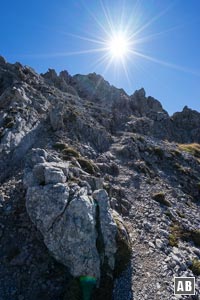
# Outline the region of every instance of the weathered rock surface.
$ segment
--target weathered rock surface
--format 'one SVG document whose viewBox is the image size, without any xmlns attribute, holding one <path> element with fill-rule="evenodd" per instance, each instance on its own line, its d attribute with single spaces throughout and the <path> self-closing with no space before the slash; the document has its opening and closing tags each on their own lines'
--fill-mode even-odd
<svg viewBox="0 0 200 300">
<path fill-rule="evenodd" d="M 196 294 L 192 299 L 197 299 L 200 292 L 199 266 L 200 254 L 199 248 L 200 224 L 199 199 L 200 195 L 200 113 L 185 107 L 182 112 L 169 116 L 156 99 L 146 96 L 144 88 L 129 96 L 122 90 L 109 85 L 100 75 L 95 74 L 70 76 L 65 70 L 59 74 L 50 69 L 46 74 L 40 75 L 30 68 L 19 63 L 9 64 L 0 56 L 0 250 L 0 300 L 37 300 L 64 300 L 69 294 L 64 291 L 77 276 L 90 275 L 98 278 L 98 287 L 94 292 L 93 299 L 102 300 L 175 299 L 173 291 L 173 276 L 196 276 Z M 70 294 L 71 300 L 77 293 L 71 289 Z"/>
<path fill-rule="evenodd" d="M 85 76 L 86 75 L 79 75 L 81 74 L 75 75 L 72 79 L 72 83 L 78 91 L 81 97 L 83 97 L 87 99 L 87 100 L 91 100 L 100 103 L 106 102 L 109 108 L 115 101 L 119 100 L 122 96 L 127 96 L 124 90 L 122 89 L 118 89 L 106 82 L 102 76 L 95 74 L 97 73 L 92 73 Z"/>
<path fill-rule="evenodd" d="M 112 217 L 107 192 L 104 190 L 96 190 L 92 195 L 88 195 L 88 191 L 86 187 L 81 187 L 75 183 L 70 185 L 66 182 L 68 171 L 68 165 L 63 163 L 49 162 L 39 162 L 45 160 L 47 154 L 40 149 L 35 149 L 29 158 L 27 171 L 25 173 L 24 181 L 27 188 L 26 201 L 26 205 L 29 216 L 44 237 L 44 242 L 56 259 L 68 267 L 69 271 L 74 277 L 87 276 L 93 276 L 99 280 L 101 263 L 106 259 L 111 270 L 114 270 L 115 264 L 116 240 L 115 242 L 116 230 L 116 225 Z M 96 244 L 98 239 L 101 239 L 102 246 L 99 250 Z M 33 169 L 29 170 L 32 164 Z"/>
<path fill-rule="evenodd" d="M 178 112 L 174 114 L 173 115 L 171 119 L 174 125 L 174 130 L 175 128 L 174 135 L 174 140 L 180 143 L 196 142 L 200 143 L 200 116 L 199 112 L 196 111 L 191 109 L 186 106 L 186 107 L 183 108 L 182 112 Z"/>
</svg>

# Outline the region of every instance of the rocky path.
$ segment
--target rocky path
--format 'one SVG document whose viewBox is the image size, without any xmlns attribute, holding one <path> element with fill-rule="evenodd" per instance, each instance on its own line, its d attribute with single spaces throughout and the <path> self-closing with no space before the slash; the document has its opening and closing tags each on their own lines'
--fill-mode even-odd
<svg viewBox="0 0 200 300">
<path fill-rule="evenodd" d="M 139 185 L 135 184 L 134 178 L 137 178 L 137 174 L 125 163 L 119 167 L 119 174 L 116 180 L 125 191 L 126 198 L 131 204 L 131 208 L 127 217 L 125 217 L 130 234 L 133 252 L 130 265 L 120 278 L 116 280 L 113 295 L 113 300 L 136 300 L 145 299 L 152 300 L 195 299 L 199 299 L 200 289 L 200 278 L 196 276 L 196 296 L 184 296 L 174 297 L 173 282 L 174 276 L 194 276 L 192 272 L 188 267 L 190 266 L 192 259 L 199 257 L 200 253 L 193 243 L 180 240 L 177 247 L 173 247 L 169 245 L 170 226 L 174 225 L 173 221 L 179 221 L 191 228 L 193 227 L 198 228 L 200 219 L 198 205 L 192 204 L 192 209 L 187 207 L 184 200 L 187 196 L 182 194 L 182 203 L 177 203 L 177 199 L 171 196 L 171 187 L 165 182 L 160 180 L 153 185 L 148 183 L 144 175 L 138 178 Z M 156 192 L 162 192 L 167 190 L 166 197 L 172 204 L 170 211 L 174 218 L 170 218 L 168 212 L 168 208 L 152 199 L 152 194 Z M 121 138 L 117 137 L 110 150 L 115 153 L 121 146 Z M 185 212 L 185 219 L 181 221 L 177 213 L 177 210 Z M 191 219 L 191 212 L 193 216 Z"/>
</svg>

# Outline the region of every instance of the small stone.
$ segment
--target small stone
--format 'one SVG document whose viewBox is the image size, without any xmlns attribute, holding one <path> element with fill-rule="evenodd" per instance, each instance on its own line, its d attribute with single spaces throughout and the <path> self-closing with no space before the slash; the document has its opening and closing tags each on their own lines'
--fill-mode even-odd
<svg viewBox="0 0 200 300">
<path fill-rule="evenodd" d="M 152 228 L 152 224 L 148 222 L 144 222 L 143 224 L 144 228 L 148 231 Z"/>
<path fill-rule="evenodd" d="M 165 262 L 169 262 L 171 259 L 168 255 L 165 260 Z"/>
<path fill-rule="evenodd" d="M 158 283 L 156 283 L 156 288 L 159 289 L 161 288 L 161 285 Z"/>
<path fill-rule="evenodd" d="M 167 238 L 169 235 L 169 234 L 166 230 L 160 229 L 159 232 L 161 236 L 162 234 L 162 236 Z"/>
<path fill-rule="evenodd" d="M 180 295 L 176 295 L 177 300 L 178 299 L 182 299 L 182 296 Z"/>
<path fill-rule="evenodd" d="M 175 255 L 178 254 L 179 254 L 179 249 L 177 247 L 173 247 L 172 250 Z"/>
<path fill-rule="evenodd" d="M 155 244 L 156 242 L 156 246 L 160 249 L 162 249 L 164 247 L 164 243 L 159 239 L 156 239 Z"/>
<path fill-rule="evenodd" d="M 180 261 L 178 257 L 172 253 L 171 252 L 171 256 L 174 262 L 177 262 L 175 263 L 180 264 Z"/>
<path fill-rule="evenodd" d="M 155 248 L 155 245 L 151 242 L 148 243 L 150 247 Z"/>
</svg>

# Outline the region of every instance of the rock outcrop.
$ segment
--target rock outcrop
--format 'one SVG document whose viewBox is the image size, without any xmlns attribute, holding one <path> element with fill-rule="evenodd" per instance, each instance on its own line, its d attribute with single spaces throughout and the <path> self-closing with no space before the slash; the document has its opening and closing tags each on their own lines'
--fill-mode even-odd
<svg viewBox="0 0 200 300">
<path fill-rule="evenodd" d="M 93 102 L 98 102 L 99 104 L 106 103 L 106 107 L 111 107 L 115 101 L 119 100 L 122 97 L 127 95 L 123 89 L 118 89 L 113 86 L 112 86 L 106 81 L 105 81 L 103 77 L 94 73 L 93 73 L 86 75 L 82 75 L 78 74 L 74 76 L 73 75 L 72 82 L 73 85 L 79 93 L 80 96 L 88 100 L 95 101 Z"/>
<path fill-rule="evenodd" d="M 189 143 L 196 142 L 200 143 L 200 113 L 185 106 L 181 112 L 174 113 L 172 117 L 171 116 L 171 121 L 173 124 L 174 131 L 174 135 L 173 139 L 178 142 L 181 143 Z"/>
<path fill-rule="evenodd" d="M 0 56 L 0 251 L 0 300 L 34 300 L 38 299 L 49 300 L 75 299 L 80 296 L 84 280 L 92 280 L 96 285 L 91 298 L 97 300 L 175 299 L 173 292 L 173 276 L 196 276 L 196 294 L 200 292 L 199 276 L 200 272 L 200 219 L 199 208 L 200 186 L 200 113 L 185 107 L 182 112 L 169 116 L 157 99 L 147 97 L 143 88 L 128 96 L 122 89 L 118 89 L 106 82 L 102 76 L 95 74 L 70 76 L 66 70 L 58 74 L 51 68 L 47 73 L 39 75 L 31 68 L 18 63 L 9 64 Z"/>
<path fill-rule="evenodd" d="M 109 270 L 114 270 L 115 264 L 115 254 L 117 249 L 116 242 L 116 237 L 117 227 L 112 217 L 108 196 L 106 190 L 95 190 L 91 195 L 91 189 L 89 185 L 81 187 L 75 183 L 68 183 L 69 169 L 69 164 L 55 161 L 48 161 L 48 154 L 43 150 L 35 148 L 29 157 L 25 171 L 24 183 L 27 189 L 26 200 L 26 205 L 28 213 L 31 219 L 44 236 L 44 242 L 56 259 L 68 267 L 71 273 L 74 277 L 87 276 L 95 277 L 99 282 L 100 276 L 100 267 L 106 259 Z M 99 246 L 96 244 L 99 240 Z"/>
</svg>

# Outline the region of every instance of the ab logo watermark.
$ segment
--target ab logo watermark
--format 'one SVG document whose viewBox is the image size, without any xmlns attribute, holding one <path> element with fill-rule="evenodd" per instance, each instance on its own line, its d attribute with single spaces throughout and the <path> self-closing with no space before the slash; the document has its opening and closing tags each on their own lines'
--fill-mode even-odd
<svg viewBox="0 0 200 300">
<path fill-rule="evenodd" d="M 174 294 L 177 295 L 195 295 L 195 277 L 175 277 L 174 280 Z"/>
</svg>

